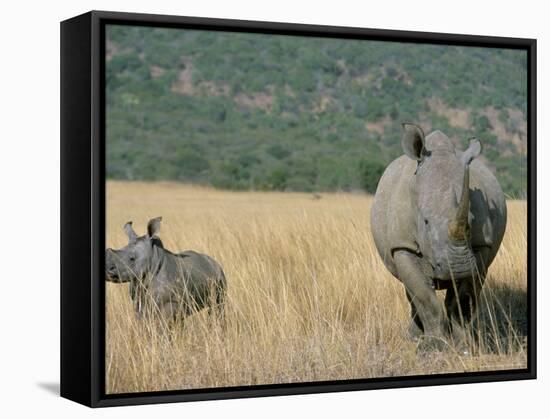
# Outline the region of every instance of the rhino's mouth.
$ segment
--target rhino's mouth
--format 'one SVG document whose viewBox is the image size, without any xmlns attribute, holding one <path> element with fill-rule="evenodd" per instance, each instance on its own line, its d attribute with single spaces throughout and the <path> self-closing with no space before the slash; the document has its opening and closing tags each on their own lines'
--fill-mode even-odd
<svg viewBox="0 0 550 419">
<path fill-rule="evenodd" d="M 117 271 L 107 270 L 106 271 L 106 280 L 112 282 L 121 282 Z"/>
<path fill-rule="evenodd" d="M 469 246 L 451 246 L 438 259 L 436 263 L 432 264 L 433 272 L 433 279 L 436 281 L 443 281 L 458 280 L 474 276 L 476 272 L 476 260 L 474 254 Z"/>
</svg>

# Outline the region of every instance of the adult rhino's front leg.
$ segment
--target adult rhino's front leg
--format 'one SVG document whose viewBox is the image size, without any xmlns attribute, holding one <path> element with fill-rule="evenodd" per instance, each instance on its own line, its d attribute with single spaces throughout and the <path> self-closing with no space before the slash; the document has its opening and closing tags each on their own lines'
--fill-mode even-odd
<svg viewBox="0 0 550 419">
<path fill-rule="evenodd" d="M 422 270 L 417 256 L 406 250 L 399 250 L 394 253 L 394 259 L 397 269 L 398 277 L 404 285 L 411 305 L 411 312 L 413 320 L 424 333 L 423 337 L 428 346 L 441 347 L 445 336 L 446 317 L 444 308 L 436 296 L 435 290 L 428 280 Z"/>
<path fill-rule="evenodd" d="M 461 280 L 451 286 L 447 291 L 445 299 L 445 304 L 450 328 L 454 341 L 465 354 L 469 353 L 467 346 L 467 335 L 466 328 L 470 323 L 477 308 L 480 295 L 486 276 L 486 269 L 481 254 L 476 254 L 476 265 L 473 270 L 472 276 Z"/>
<path fill-rule="evenodd" d="M 471 320 L 477 306 L 478 296 L 481 289 L 480 279 L 468 278 L 461 281 L 457 286 L 457 290 L 453 286 L 447 290 L 445 298 L 445 304 L 448 318 L 449 326 L 453 341 L 457 348 L 465 355 L 469 355 L 467 327 Z"/>
<path fill-rule="evenodd" d="M 423 326 L 417 311 L 416 307 L 413 303 L 413 298 L 406 289 L 406 295 L 408 300 L 411 307 L 411 317 L 410 324 L 408 330 L 408 335 L 411 340 L 418 341 L 422 337 L 423 333 Z"/>
</svg>

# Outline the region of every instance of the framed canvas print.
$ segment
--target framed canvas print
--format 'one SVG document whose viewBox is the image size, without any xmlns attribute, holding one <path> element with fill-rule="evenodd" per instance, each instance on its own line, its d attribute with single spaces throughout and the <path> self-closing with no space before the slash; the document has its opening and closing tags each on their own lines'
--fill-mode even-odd
<svg viewBox="0 0 550 419">
<path fill-rule="evenodd" d="M 92 12 L 61 22 L 61 395 L 90 407 L 525 379 L 536 378 L 535 257 L 536 41 L 524 39 L 105 12 Z"/>
</svg>

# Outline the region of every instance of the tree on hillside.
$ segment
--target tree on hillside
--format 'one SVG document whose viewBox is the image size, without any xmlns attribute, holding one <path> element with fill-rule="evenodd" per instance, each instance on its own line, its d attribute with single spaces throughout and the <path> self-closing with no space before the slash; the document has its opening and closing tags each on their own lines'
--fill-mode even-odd
<svg viewBox="0 0 550 419">
<path fill-rule="evenodd" d="M 385 170 L 386 164 L 385 164 L 379 160 L 376 160 L 372 158 L 364 158 L 359 162 L 360 183 L 361 187 L 366 191 L 370 193 L 375 193 L 379 180 Z"/>
</svg>

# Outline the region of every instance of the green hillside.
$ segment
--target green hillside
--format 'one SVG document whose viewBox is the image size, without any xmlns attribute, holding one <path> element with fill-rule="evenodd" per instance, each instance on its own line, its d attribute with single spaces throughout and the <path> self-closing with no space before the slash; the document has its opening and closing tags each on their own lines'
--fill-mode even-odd
<svg viewBox="0 0 550 419">
<path fill-rule="evenodd" d="M 425 130 L 441 129 L 462 147 L 472 135 L 478 137 L 484 145 L 483 157 L 497 175 L 505 191 L 511 196 L 524 196 L 526 186 L 526 140 L 527 68 L 526 53 L 522 51 L 396 43 L 120 26 L 107 26 L 107 177 L 116 179 L 173 180 L 213 185 L 219 188 L 316 191 L 364 189 L 372 193 L 385 165 L 400 154 L 400 121 L 421 123 Z"/>
</svg>

